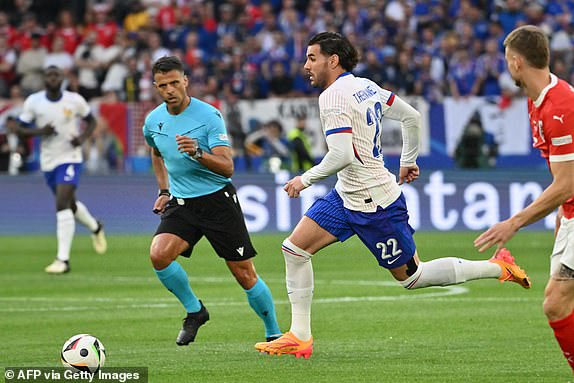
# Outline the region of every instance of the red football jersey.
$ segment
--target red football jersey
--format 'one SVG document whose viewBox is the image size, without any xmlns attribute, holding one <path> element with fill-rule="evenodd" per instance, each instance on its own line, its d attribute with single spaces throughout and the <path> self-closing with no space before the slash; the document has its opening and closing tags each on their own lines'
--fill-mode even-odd
<svg viewBox="0 0 574 383">
<path fill-rule="evenodd" d="M 549 166 L 551 162 L 574 161 L 574 87 L 562 80 L 551 74 L 551 82 L 541 93 L 536 101 L 528 100 L 529 115 L 533 138 L 533 146 L 541 151 L 541 155 L 545 158 Z M 563 204 L 564 216 L 568 218 L 574 218 L 574 197 Z"/>
</svg>

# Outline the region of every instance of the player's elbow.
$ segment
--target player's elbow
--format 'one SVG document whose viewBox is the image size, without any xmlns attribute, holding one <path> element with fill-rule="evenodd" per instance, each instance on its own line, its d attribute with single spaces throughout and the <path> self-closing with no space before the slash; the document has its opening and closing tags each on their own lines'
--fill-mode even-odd
<svg viewBox="0 0 574 383">
<path fill-rule="evenodd" d="M 224 168 L 221 173 L 221 175 L 227 178 L 231 178 L 233 176 L 234 170 L 234 163 L 232 159 L 231 158 Z"/>
<path fill-rule="evenodd" d="M 416 109 L 412 108 L 410 112 L 405 119 L 405 121 L 403 121 L 407 126 L 419 128 L 421 126 L 422 118 L 422 114 L 418 111 Z"/>
<path fill-rule="evenodd" d="M 339 169 L 342 169 L 352 164 L 352 163 L 354 159 L 354 155 L 353 151 L 345 151 L 340 158 L 340 165 Z"/>
</svg>

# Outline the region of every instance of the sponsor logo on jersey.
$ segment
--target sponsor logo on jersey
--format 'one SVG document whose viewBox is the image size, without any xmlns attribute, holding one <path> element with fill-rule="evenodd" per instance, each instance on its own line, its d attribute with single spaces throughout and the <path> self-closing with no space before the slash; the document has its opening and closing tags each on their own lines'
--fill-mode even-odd
<svg viewBox="0 0 574 383">
<path fill-rule="evenodd" d="M 556 120 L 560 121 L 563 125 L 564 123 L 563 119 L 564 115 L 563 113 L 561 116 L 555 115 L 553 115 L 553 119 Z"/>
</svg>

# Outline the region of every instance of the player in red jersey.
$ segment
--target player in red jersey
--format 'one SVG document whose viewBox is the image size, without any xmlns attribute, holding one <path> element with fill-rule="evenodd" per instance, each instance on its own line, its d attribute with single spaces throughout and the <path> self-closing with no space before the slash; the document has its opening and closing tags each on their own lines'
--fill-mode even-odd
<svg viewBox="0 0 574 383">
<path fill-rule="evenodd" d="M 499 250 L 521 228 L 540 220 L 560 206 L 560 213 L 554 246 L 551 257 L 550 278 L 545 290 L 544 311 L 554 332 L 556 338 L 570 366 L 574 371 L 574 162 L 574 87 L 552 74 L 549 69 L 549 46 L 547 37 L 540 28 L 533 26 L 522 26 L 511 32 L 504 41 L 506 49 L 505 56 L 509 71 L 516 84 L 524 90 L 529 99 L 528 107 L 534 145 L 547 161 L 553 181 L 533 203 L 510 218 L 495 225 L 479 236 L 473 243 L 482 251 L 495 245 Z"/>
</svg>

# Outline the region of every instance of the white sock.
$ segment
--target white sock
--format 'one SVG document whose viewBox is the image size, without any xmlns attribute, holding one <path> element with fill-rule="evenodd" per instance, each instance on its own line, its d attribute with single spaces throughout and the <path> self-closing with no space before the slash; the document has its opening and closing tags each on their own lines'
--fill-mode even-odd
<svg viewBox="0 0 574 383">
<path fill-rule="evenodd" d="M 58 245 L 57 258 L 62 261 L 68 261 L 70 257 L 70 252 L 74 235 L 75 229 L 75 224 L 74 215 L 71 209 L 66 209 L 57 212 L 57 235 Z"/>
<path fill-rule="evenodd" d="M 96 231 L 98 227 L 98 224 L 96 220 L 90 213 L 86 206 L 80 201 L 76 201 L 76 206 L 77 208 L 75 214 L 75 218 L 92 232 Z"/>
<path fill-rule="evenodd" d="M 286 238 L 282 245 L 282 251 L 285 259 L 286 269 L 286 278 L 287 290 L 292 310 L 292 319 L 290 331 L 298 338 L 303 341 L 310 339 L 311 335 L 311 307 L 314 287 L 313 272 L 311 260 L 312 255 L 296 246 Z"/>
<path fill-rule="evenodd" d="M 449 257 L 436 259 L 428 262 L 420 262 L 417 271 L 405 281 L 401 281 L 402 286 L 409 289 L 413 289 L 422 288 L 430 286 L 444 286 L 462 283 L 470 280 L 490 278 L 498 278 L 501 274 L 501 269 L 499 265 L 488 261 L 470 261 L 460 258 Z"/>
</svg>

